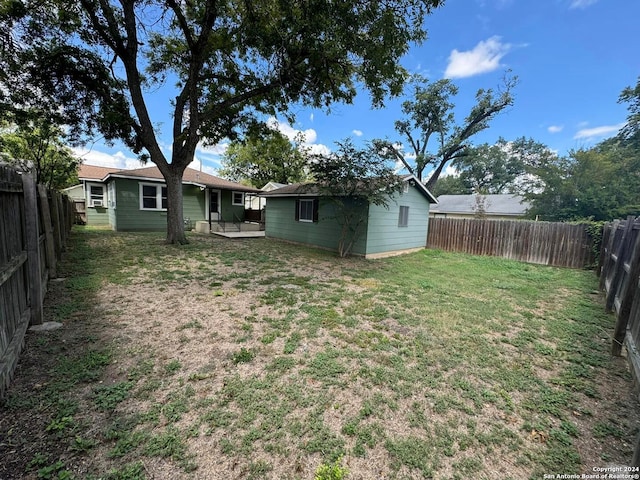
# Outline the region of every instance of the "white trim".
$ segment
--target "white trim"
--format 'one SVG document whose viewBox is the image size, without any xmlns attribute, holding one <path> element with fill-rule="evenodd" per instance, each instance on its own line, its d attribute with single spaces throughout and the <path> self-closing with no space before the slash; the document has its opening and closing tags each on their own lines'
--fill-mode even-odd
<svg viewBox="0 0 640 480">
<path fill-rule="evenodd" d="M 85 182 L 86 194 L 86 203 L 90 208 L 103 207 L 106 203 L 106 186 L 104 183 L 96 182 Z M 94 197 L 91 192 L 91 187 L 98 187 L 102 189 L 102 194 L 100 199 Z M 96 200 L 100 204 L 95 204 Z M 97 195 L 94 196 L 97 197 Z"/>
<path fill-rule="evenodd" d="M 245 192 L 237 191 L 233 191 L 232 189 L 232 205 L 235 206 L 243 206 L 246 204 L 244 203 L 245 197 Z M 236 194 L 240 194 L 242 197 L 241 202 L 239 202 L 239 203 L 235 201 L 235 196 Z"/>
<path fill-rule="evenodd" d="M 207 219 L 213 221 L 218 221 L 221 217 L 221 190 L 216 188 L 207 188 L 206 192 L 208 194 L 206 199 Z M 217 196 L 218 212 L 211 212 L 211 194 L 213 193 Z M 211 217 L 211 213 L 217 213 L 218 218 Z"/>
<path fill-rule="evenodd" d="M 162 189 L 166 188 L 166 184 L 162 183 L 155 183 L 139 182 L 139 209 L 146 211 L 166 211 L 167 209 L 162 207 Z M 143 191 L 144 187 L 154 187 L 156 191 L 155 198 L 156 204 L 155 208 L 144 207 L 144 202 Z"/>
<path fill-rule="evenodd" d="M 107 184 L 107 206 L 112 209 L 116 209 L 116 186 L 114 181 Z"/>
</svg>

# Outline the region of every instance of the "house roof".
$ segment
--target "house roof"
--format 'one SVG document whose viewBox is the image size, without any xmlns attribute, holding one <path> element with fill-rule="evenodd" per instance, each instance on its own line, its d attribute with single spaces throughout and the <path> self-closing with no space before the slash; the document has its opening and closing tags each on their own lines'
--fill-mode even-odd
<svg viewBox="0 0 640 480">
<path fill-rule="evenodd" d="M 280 188 L 267 192 L 263 192 L 258 196 L 267 197 L 289 197 L 312 196 L 317 196 L 321 194 L 318 184 L 314 183 L 297 183 L 299 184 L 286 185 Z M 415 186 L 427 199 L 431 203 L 437 203 L 436 199 L 420 181 L 414 175 L 406 175 L 401 177 L 404 182 L 412 182 L 411 185 Z"/>
<path fill-rule="evenodd" d="M 486 215 L 515 216 L 521 216 L 525 214 L 530 205 L 522 196 L 509 194 L 490 194 L 481 196 L 484 197 L 484 209 Z M 478 206 L 476 199 L 476 194 L 470 195 L 442 195 L 437 198 L 438 202 L 437 206 L 431 209 L 431 213 L 467 214 L 471 215 L 475 214 Z"/>
<path fill-rule="evenodd" d="M 154 181 L 163 181 L 164 178 L 157 166 L 153 166 L 136 169 L 128 170 L 117 169 L 105 167 L 100 167 L 82 164 L 79 170 L 79 179 L 90 180 L 105 181 L 109 178 L 129 178 L 142 179 Z M 253 188 L 212 175 L 189 168 L 184 170 L 183 183 L 187 183 L 209 187 L 246 192 L 259 192 L 258 189 Z"/>
<path fill-rule="evenodd" d="M 105 167 L 82 164 L 80 164 L 78 172 L 78 176 L 80 180 L 93 180 L 100 181 L 109 173 L 119 170 L 111 167 Z"/>
<path fill-rule="evenodd" d="M 270 181 L 261 188 L 262 191 L 271 191 L 285 186 L 288 184 Z"/>
</svg>

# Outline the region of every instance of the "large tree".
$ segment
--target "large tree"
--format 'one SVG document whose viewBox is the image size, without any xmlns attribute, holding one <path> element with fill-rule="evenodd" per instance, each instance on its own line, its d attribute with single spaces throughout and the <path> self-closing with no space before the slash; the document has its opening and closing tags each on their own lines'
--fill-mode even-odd
<svg viewBox="0 0 640 480">
<path fill-rule="evenodd" d="M 599 220 L 610 220 L 628 215 L 638 215 L 640 211 L 640 202 L 638 198 L 640 187 L 640 156 L 627 146 L 621 145 L 619 139 L 611 138 L 591 148 L 572 151 L 567 157 L 560 157 L 545 146 L 532 140 L 520 139 L 513 143 L 524 164 L 526 173 L 518 187 L 532 204 L 529 214 L 545 220 L 555 220 L 559 221 L 588 219 Z"/>
<path fill-rule="evenodd" d="M 249 136 L 243 139 L 232 142 L 225 151 L 222 163 L 223 168 L 218 172 L 221 176 L 237 182 L 247 181 L 256 188 L 260 188 L 271 181 L 285 184 L 301 182 L 307 178 L 307 159 L 305 153 L 301 148 L 301 142 L 297 141 L 293 145 L 287 137 L 272 129 L 268 129 L 264 132 Z"/>
<path fill-rule="evenodd" d="M 60 189 L 74 185 L 78 180 L 77 172 L 80 161 L 64 143 L 62 129 L 58 126 L 50 123 L 42 118 L 38 118 L 18 125 L 12 124 L 0 129 L 0 159 L 18 167 L 21 171 L 32 172 L 35 176 L 36 182 L 47 186 L 52 189 Z"/>
<path fill-rule="evenodd" d="M 524 164 L 520 157 L 512 152 L 512 144 L 501 138 L 493 145 L 485 144 L 468 147 L 466 155 L 456 160 L 453 164 L 459 172 L 460 182 L 471 191 L 482 194 L 493 194 L 514 193 L 517 189 L 517 182 L 524 174 Z"/>
<path fill-rule="evenodd" d="M 618 138 L 624 145 L 633 148 L 637 151 L 640 150 L 640 76 L 635 87 L 626 87 L 621 93 L 619 97 L 618 103 L 628 103 L 627 107 L 629 112 L 626 124 L 619 133 Z"/>
<path fill-rule="evenodd" d="M 156 164 L 165 178 L 168 193 L 167 242 L 186 243 L 182 218 L 182 176 L 200 142 L 216 143 L 271 115 L 290 111 L 292 103 L 324 108 L 337 101 L 352 102 L 359 84 L 370 91 L 374 105 L 380 106 L 388 94 L 400 94 L 406 73 L 398 63 L 410 43 L 425 40 L 426 33 L 423 27 L 425 15 L 442 4 L 443 0 L 334 1 L 278 0 L 194 0 L 182 2 L 174 0 L 14 0 L 10 8 L 0 9 L 0 46 L 11 73 L 0 77 L 4 84 L 0 91 L 20 91 L 11 82 L 25 82 L 38 95 L 53 98 L 71 111 L 84 106 L 85 120 L 100 130 L 106 138 L 121 139 L 137 153 Z M 163 150 L 151 106 L 159 97 L 151 95 L 163 85 L 175 85 L 175 93 L 166 101 L 173 114 L 171 154 Z M 29 95 L 22 95 L 20 100 L 27 103 Z"/>
<path fill-rule="evenodd" d="M 395 128 L 408 145 L 406 152 L 398 148 L 396 144 L 386 141 L 375 141 L 379 148 L 393 155 L 410 172 L 422 181 L 425 171 L 432 171 L 426 183 L 427 188 L 433 189 L 443 170 L 449 163 L 466 155 L 471 137 L 486 129 L 493 118 L 513 103 L 512 91 L 517 81 L 515 77 L 505 77 L 503 85 L 497 91 L 480 89 L 476 94 L 476 103 L 461 124 L 456 124 L 453 110 L 455 106 L 452 99 L 458 92 L 458 87 L 448 79 L 442 79 L 432 83 L 420 76 L 414 76 L 411 83 L 414 90 L 410 100 L 405 101 L 402 105 L 403 119 L 395 122 Z M 430 149 L 431 143 L 435 143 L 436 149 Z"/>
</svg>

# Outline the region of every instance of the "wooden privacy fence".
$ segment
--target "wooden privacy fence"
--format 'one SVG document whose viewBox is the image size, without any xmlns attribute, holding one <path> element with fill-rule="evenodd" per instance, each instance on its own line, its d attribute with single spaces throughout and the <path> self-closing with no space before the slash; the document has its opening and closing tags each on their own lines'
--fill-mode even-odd
<svg viewBox="0 0 640 480">
<path fill-rule="evenodd" d="M 574 268 L 583 268 L 593 263 L 593 241 L 584 225 L 575 224 L 523 221 L 474 219 L 430 218 L 427 239 L 427 247 L 470 254 L 496 256 L 531 263 Z"/>
<path fill-rule="evenodd" d="M 639 386 L 640 376 L 640 353 L 638 349 L 640 340 L 640 287 L 639 283 L 640 269 L 640 218 L 629 217 L 625 220 L 618 220 L 604 225 L 598 272 L 600 277 L 600 288 L 605 291 L 606 298 L 605 309 L 615 312 L 616 320 L 612 343 L 612 354 L 616 356 L 621 355 L 623 345 L 627 350 L 627 358 L 630 365 L 636 390 Z M 632 465 L 640 467 L 640 434 L 636 440 Z"/>
<path fill-rule="evenodd" d="M 15 368 L 28 326 L 43 323 L 42 301 L 46 292 L 48 279 L 56 277 L 56 264 L 60 257 L 73 221 L 73 206 L 67 197 L 36 184 L 30 175 L 22 175 L 8 167 L 0 165 L 0 399 L 4 396 Z"/>
</svg>

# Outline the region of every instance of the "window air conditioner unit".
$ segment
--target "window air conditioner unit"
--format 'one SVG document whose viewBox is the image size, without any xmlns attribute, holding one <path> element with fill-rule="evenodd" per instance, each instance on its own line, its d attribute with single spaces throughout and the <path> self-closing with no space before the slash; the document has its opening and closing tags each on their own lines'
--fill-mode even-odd
<svg viewBox="0 0 640 480">
<path fill-rule="evenodd" d="M 96 207 L 102 207 L 103 205 L 103 201 L 101 200 L 92 200 L 91 205 L 91 206 Z"/>
</svg>

